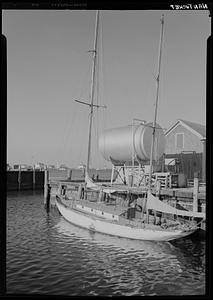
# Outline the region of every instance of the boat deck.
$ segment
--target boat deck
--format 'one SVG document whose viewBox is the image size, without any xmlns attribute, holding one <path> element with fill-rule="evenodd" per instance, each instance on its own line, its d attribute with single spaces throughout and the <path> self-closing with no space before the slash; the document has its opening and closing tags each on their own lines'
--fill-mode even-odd
<svg viewBox="0 0 213 300">
<path fill-rule="evenodd" d="M 74 204 L 79 204 L 84 206 L 84 205 L 92 209 L 94 209 L 102 211 L 116 215 L 121 215 L 127 211 L 127 206 L 123 206 L 117 205 L 110 203 L 106 203 L 94 201 L 90 201 L 81 199 L 75 200 L 68 200 L 70 199 L 62 201 L 65 203 L 65 204 L 71 207 Z"/>
<path fill-rule="evenodd" d="M 106 222 L 115 223 L 120 224 L 118 225 L 123 225 L 134 228 L 142 228 L 152 230 L 167 231 L 174 230 L 174 226 L 169 225 L 165 228 L 162 227 L 158 225 L 154 225 L 153 222 L 153 216 L 150 216 L 150 223 L 148 224 L 144 222 L 145 218 L 145 215 L 143 218 L 139 218 L 129 219 L 123 216 L 122 215 L 127 212 L 127 207 L 123 207 L 111 204 L 106 204 L 104 203 L 85 200 L 69 200 L 61 199 L 63 203 L 67 206 L 71 208 L 73 208 L 81 213 L 87 214 L 94 216 L 99 219 L 105 220 Z M 97 215 L 97 211 L 104 211 L 102 212 L 107 213 L 120 217 L 116 220 L 117 219 L 109 219 L 105 218 L 100 215 Z M 79 207 L 77 206 L 80 205 L 84 207 L 84 206 L 93 210 L 90 211 L 85 211 Z"/>
</svg>

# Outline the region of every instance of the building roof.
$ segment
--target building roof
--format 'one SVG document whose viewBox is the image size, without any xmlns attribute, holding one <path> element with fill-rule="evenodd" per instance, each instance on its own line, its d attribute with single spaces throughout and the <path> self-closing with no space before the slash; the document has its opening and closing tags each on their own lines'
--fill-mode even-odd
<svg viewBox="0 0 213 300">
<path fill-rule="evenodd" d="M 181 125 L 188 129 L 189 130 L 194 134 L 196 135 L 201 139 L 205 139 L 206 137 L 206 126 L 196 123 L 180 119 L 178 119 L 165 133 L 166 136 L 174 129 L 179 125 Z"/>
</svg>

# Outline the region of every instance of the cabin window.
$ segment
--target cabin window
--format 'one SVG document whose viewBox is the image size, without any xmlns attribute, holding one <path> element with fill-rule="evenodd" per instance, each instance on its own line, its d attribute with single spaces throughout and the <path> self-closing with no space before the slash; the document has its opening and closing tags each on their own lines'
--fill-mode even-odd
<svg viewBox="0 0 213 300">
<path fill-rule="evenodd" d="M 104 215 L 104 212 L 102 212 L 102 215 Z"/>
<path fill-rule="evenodd" d="M 114 215 L 111 216 L 114 218 Z"/>
<path fill-rule="evenodd" d="M 93 211 L 93 209 L 90 210 Z"/>
<path fill-rule="evenodd" d="M 184 147 L 184 133 L 176 133 L 176 148 L 179 149 L 183 149 Z"/>
</svg>

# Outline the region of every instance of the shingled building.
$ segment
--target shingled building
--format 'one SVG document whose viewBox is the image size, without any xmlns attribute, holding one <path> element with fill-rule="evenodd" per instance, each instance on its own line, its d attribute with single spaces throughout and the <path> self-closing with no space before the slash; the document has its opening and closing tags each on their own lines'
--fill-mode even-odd
<svg viewBox="0 0 213 300">
<path fill-rule="evenodd" d="M 196 123 L 180 119 L 178 119 L 165 133 L 166 139 L 166 143 L 165 158 L 173 158 L 179 161 L 179 163 L 182 163 L 182 172 L 186 174 L 188 178 L 193 178 L 196 172 L 202 181 L 205 181 L 206 165 L 206 126 Z"/>
</svg>

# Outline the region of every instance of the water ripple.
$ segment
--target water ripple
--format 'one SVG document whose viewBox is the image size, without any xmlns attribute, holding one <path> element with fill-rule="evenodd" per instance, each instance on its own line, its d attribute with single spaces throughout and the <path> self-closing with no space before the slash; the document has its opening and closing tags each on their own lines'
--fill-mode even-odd
<svg viewBox="0 0 213 300">
<path fill-rule="evenodd" d="M 122 238 L 112 237 L 96 233 L 95 234 L 66 222 L 54 208 L 48 215 L 43 208 L 43 194 L 29 192 L 8 196 L 7 239 L 7 289 L 9 293 L 18 293 L 52 295 L 86 296 L 134 296 L 173 295 L 201 295 L 205 293 L 205 242 L 201 240 L 194 240 L 187 238 L 172 242 L 154 242 L 132 241 Z"/>
</svg>

